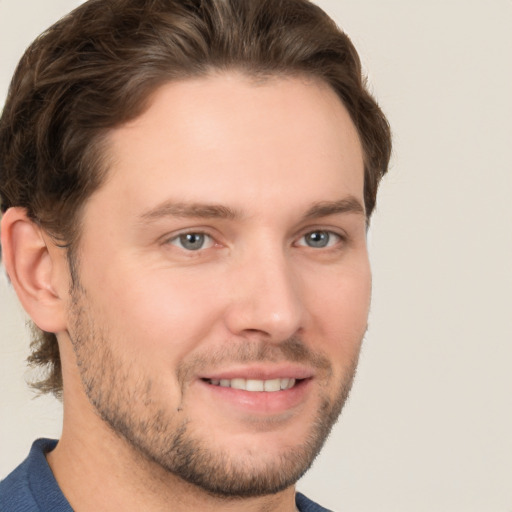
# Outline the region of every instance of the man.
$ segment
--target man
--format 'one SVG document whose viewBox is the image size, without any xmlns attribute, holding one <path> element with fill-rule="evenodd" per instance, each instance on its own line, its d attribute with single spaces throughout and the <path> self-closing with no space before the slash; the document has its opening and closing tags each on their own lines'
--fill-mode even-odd
<svg viewBox="0 0 512 512">
<path fill-rule="evenodd" d="M 371 282 L 365 234 L 381 177 L 386 172 L 390 153 L 389 125 L 365 87 L 357 54 L 349 40 L 319 8 L 304 0 L 90 0 L 44 33 L 25 54 L 15 74 L 0 123 L 0 166 L 3 260 L 14 289 L 37 328 L 30 361 L 48 369 L 38 389 L 63 397 L 64 423 L 60 441 L 38 440 L 26 460 L 0 484 L 0 510 L 100 511 L 105 510 L 233 510 L 313 511 L 326 510 L 295 491 L 294 484 L 312 463 L 340 413 L 350 389 L 367 320 Z"/>
</svg>

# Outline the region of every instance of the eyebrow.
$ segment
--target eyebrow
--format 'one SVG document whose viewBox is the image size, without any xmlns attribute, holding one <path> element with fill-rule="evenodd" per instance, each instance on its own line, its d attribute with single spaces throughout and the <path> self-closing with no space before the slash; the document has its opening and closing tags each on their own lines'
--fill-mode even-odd
<svg viewBox="0 0 512 512">
<path fill-rule="evenodd" d="M 224 205 L 215 204 L 189 203 L 165 201 L 155 207 L 143 213 L 140 217 L 141 222 L 150 222 L 167 217 L 218 219 L 234 220 L 242 217 L 241 212 Z M 343 199 L 335 201 L 323 201 L 313 204 L 305 214 L 302 220 L 309 220 L 339 214 L 355 213 L 356 214 L 365 215 L 365 210 L 361 202 L 355 196 L 349 196 Z"/>
<path fill-rule="evenodd" d="M 308 210 L 304 216 L 304 220 L 308 220 L 339 214 L 345 214 L 350 213 L 366 216 L 364 205 L 355 197 L 350 195 L 340 200 L 334 201 L 324 201 L 316 203 Z"/>
<path fill-rule="evenodd" d="M 166 201 L 143 213 L 139 218 L 144 222 L 149 222 L 170 216 L 174 217 L 191 218 L 220 219 L 234 219 L 240 217 L 240 213 L 224 205 L 195 203 L 183 203 L 170 201 Z"/>
</svg>

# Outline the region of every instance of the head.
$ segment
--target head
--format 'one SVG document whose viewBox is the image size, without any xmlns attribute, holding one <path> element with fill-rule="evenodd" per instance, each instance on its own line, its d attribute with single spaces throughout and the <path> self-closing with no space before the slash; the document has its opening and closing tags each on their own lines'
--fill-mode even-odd
<svg viewBox="0 0 512 512">
<path fill-rule="evenodd" d="M 324 117 L 336 102 L 339 108 L 334 118 L 348 127 L 348 138 L 330 139 L 329 149 L 311 144 L 310 155 L 328 153 L 337 143 L 353 149 L 351 168 L 360 171 L 360 187 L 356 177 L 337 180 L 326 172 L 323 182 L 334 188 L 349 183 L 345 203 L 335 202 L 336 194 L 315 205 L 317 218 L 329 217 L 328 208 L 362 213 L 366 226 L 375 206 L 378 185 L 387 168 L 391 149 L 388 122 L 367 90 L 356 51 L 347 36 L 317 6 L 304 0 L 182 0 L 90 0 L 41 35 L 26 52 L 15 73 L 0 123 L 0 188 L 2 213 L 17 207 L 65 254 L 69 272 L 69 330 L 84 389 L 104 419 L 153 459 L 168 449 L 190 482 L 205 485 L 214 463 L 189 476 L 192 452 L 206 460 L 213 455 L 199 443 L 201 429 L 189 419 L 171 420 L 164 409 L 154 406 L 151 421 L 145 415 L 138 426 L 117 405 L 129 396 L 120 391 L 103 400 L 108 383 L 100 382 L 90 352 L 100 353 L 114 386 L 116 378 L 133 384 L 130 375 L 139 372 L 125 359 L 119 359 L 107 341 L 115 330 L 110 319 L 90 303 L 94 298 L 85 249 L 95 250 L 89 233 L 102 223 L 102 207 L 117 210 L 119 193 L 138 206 L 134 190 L 157 196 L 162 183 L 151 184 L 120 157 L 138 146 L 136 132 L 152 136 L 140 148 L 143 152 L 161 133 L 150 129 L 173 117 L 176 141 L 192 128 L 201 131 L 186 115 L 199 119 L 201 111 L 222 118 L 223 110 L 209 112 L 212 104 L 229 105 L 234 109 L 250 103 L 282 113 L 281 119 L 293 124 L 292 108 L 282 107 L 292 97 L 297 119 L 315 126 L 316 104 Z M 289 479 L 252 482 L 232 493 L 263 493 L 283 488 L 299 477 L 320 448 L 346 397 L 359 352 L 356 341 L 340 368 L 331 362 L 337 351 L 312 350 L 299 322 L 289 322 L 284 329 L 272 327 L 280 343 L 271 343 L 258 333 L 248 335 L 250 343 L 212 344 L 210 350 L 195 349 L 175 361 L 176 383 L 185 390 L 195 378 L 215 385 L 223 357 L 240 366 L 248 361 L 281 364 L 286 361 L 309 367 L 323 387 L 334 389 L 317 395 L 316 418 L 303 436 L 296 462 L 291 450 L 282 453 Z M 252 180 L 246 199 L 254 199 L 254 212 L 271 200 L 269 194 L 256 197 L 262 180 L 249 164 L 246 177 L 244 165 L 237 166 L 239 175 L 211 172 L 209 211 L 191 214 L 189 204 L 170 208 L 189 208 L 182 217 L 214 218 L 216 222 L 237 222 L 245 213 L 224 185 L 229 181 L 242 193 L 244 180 Z M 61 359 L 56 334 L 36 327 L 31 362 L 49 368 L 46 377 L 36 385 L 44 392 L 62 393 Z M 169 247 L 198 243 L 200 251 L 217 248 L 212 232 L 171 236 Z M 275 184 L 313 190 L 323 174 L 321 163 L 317 175 L 301 180 L 304 170 L 288 171 Z M 361 318 L 343 334 L 360 341 L 367 312 L 368 274 L 363 270 L 362 277 Z M 142 403 L 152 404 L 151 388 L 157 383 L 148 381 L 141 370 L 137 386 L 127 393 Z M 233 306 L 234 290 L 216 281 L 222 266 L 211 275 L 220 297 Z M 182 191 L 185 197 L 195 182 L 179 176 L 164 184 Z M 165 201 L 142 215 L 149 226 L 167 211 Z M 276 415 L 253 426 L 259 432 L 271 431 L 285 416 Z M 242 131 L 249 118 L 255 130 L 259 122 L 255 112 L 244 111 L 245 119 L 229 119 Z M 237 331 L 236 322 L 246 314 L 232 306 L 230 335 Z M 155 170 L 159 145 L 142 160 Z M 266 121 L 252 135 L 272 132 L 273 123 Z M 184 282 L 183 270 L 165 285 Z M 328 248 L 341 235 L 327 232 Z M 263 190 L 272 189 L 267 168 Z M 154 323 L 157 303 L 147 308 Z M 180 169 L 189 165 L 175 152 Z M 244 483 L 242 468 L 231 467 Z M 178 324 L 186 313 L 170 315 Z M 325 230 L 303 236 L 325 237 Z M 314 131 L 297 139 L 316 139 Z M 361 267 L 353 266 L 351 274 L 357 276 Z M 176 411 L 188 407 L 177 400 Z M 154 337 L 161 340 L 165 332 L 159 331 Z M 198 181 L 206 177 L 189 172 Z M 190 145 L 188 155 L 200 148 Z M 221 492 L 219 483 L 209 491 Z M 105 283 L 115 276 L 106 272 Z M 166 424 L 173 423 L 172 431 L 166 432 Z M 226 454 L 219 448 L 216 460 Z M 132 178 L 132 188 L 122 188 Z M 337 330 L 336 322 L 325 329 Z M 311 375 L 304 375 L 304 388 Z M 142 356 L 134 348 L 133 358 Z M 273 199 L 280 202 L 281 190 Z M 324 243 L 311 239 L 307 244 Z M 260 91 L 255 99 L 250 91 Z"/>
</svg>

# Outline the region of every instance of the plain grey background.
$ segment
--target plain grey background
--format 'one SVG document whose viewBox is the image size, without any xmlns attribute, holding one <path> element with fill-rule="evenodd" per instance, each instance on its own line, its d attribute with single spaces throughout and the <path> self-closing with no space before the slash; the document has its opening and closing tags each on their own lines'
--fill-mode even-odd
<svg viewBox="0 0 512 512">
<path fill-rule="evenodd" d="M 508 0 L 324 0 L 318 1 L 349 34 L 360 52 L 371 85 L 390 120 L 394 134 L 394 156 L 388 177 L 384 181 L 370 234 L 370 247 L 374 273 L 374 290 L 370 324 L 352 397 L 322 454 L 298 488 L 328 508 L 341 511 L 512 512 L 512 114 L 512 2 Z M 32 440 L 41 436 L 59 437 L 61 405 L 50 396 L 34 400 L 25 383 L 28 346 L 24 315 L 3 275 L 0 284 L 0 477 L 4 476 L 27 455 Z M 0 106 L 4 100 L 11 74 L 25 47 L 37 34 L 80 2 L 71 0 L 0 0 Z"/>
</svg>

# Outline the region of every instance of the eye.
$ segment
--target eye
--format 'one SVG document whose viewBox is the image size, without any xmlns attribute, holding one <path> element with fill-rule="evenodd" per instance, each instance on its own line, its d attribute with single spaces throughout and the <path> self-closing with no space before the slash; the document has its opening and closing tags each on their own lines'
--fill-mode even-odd
<svg viewBox="0 0 512 512">
<path fill-rule="evenodd" d="M 214 241 L 212 237 L 204 233 L 196 232 L 189 232 L 187 233 L 183 233 L 175 237 L 168 242 L 171 244 L 177 246 L 185 250 L 190 251 L 198 251 L 202 249 L 206 249 L 211 247 L 214 245 Z"/>
<path fill-rule="evenodd" d="M 324 248 L 333 246 L 341 240 L 341 236 L 335 233 L 330 231 L 320 230 L 316 230 L 306 234 L 299 240 L 298 245 L 303 246 L 307 246 L 313 248 Z"/>
</svg>

